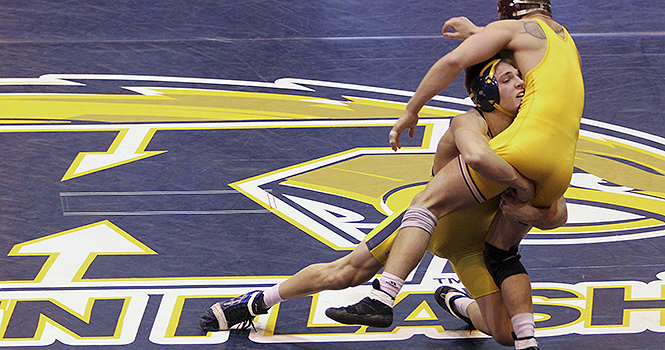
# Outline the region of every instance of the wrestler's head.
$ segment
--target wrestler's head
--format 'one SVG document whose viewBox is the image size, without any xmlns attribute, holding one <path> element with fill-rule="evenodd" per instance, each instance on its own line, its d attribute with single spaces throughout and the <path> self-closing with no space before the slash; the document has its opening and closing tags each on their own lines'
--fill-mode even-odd
<svg viewBox="0 0 665 350">
<path fill-rule="evenodd" d="M 516 115 L 524 93 L 524 84 L 519 72 L 511 60 L 507 58 L 501 59 L 494 59 L 466 68 L 465 86 L 472 100 L 476 105 L 476 107 L 484 112 L 490 112 L 498 110 L 508 115 L 512 116 Z"/>
<path fill-rule="evenodd" d="M 519 19 L 533 12 L 538 12 L 551 17 L 552 15 L 550 0 L 499 0 L 497 6 L 498 13 L 501 20 L 506 19 Z"/>
</svg>

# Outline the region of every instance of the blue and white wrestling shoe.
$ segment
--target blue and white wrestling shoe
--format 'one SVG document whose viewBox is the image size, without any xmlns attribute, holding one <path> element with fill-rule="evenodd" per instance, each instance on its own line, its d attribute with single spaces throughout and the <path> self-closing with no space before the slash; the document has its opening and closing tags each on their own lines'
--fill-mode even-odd
<svg viewBox="0 0 665 350">
<path fill-rule="evenodd" d="M 263 308 L 263 290 L 256 290 L 222 302 L 217 302 L 204 312 L 200 319 L 200 327 L 205 331 L 213 331 L 228 330 L 237 324 L 241 324 L 238 330 L 246 330 L 253 326 L 253 321 L 256 316 L 260 314 L 267 314 L 269 308 Z"/>
</svg>

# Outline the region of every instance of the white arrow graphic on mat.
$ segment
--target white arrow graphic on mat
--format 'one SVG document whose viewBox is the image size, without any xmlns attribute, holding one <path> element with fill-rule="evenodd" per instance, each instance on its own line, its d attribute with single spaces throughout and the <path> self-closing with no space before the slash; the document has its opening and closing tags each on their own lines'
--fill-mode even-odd
<svg viewBox="0 0 665 350">
<path fill-rule="evenodd" d="M 83 152 L 79 153 L 74 161 L 61 180 L 63 181 L 132 162 L 166 152 L 167 151 L 144 151 L 155 132 L 155 129 L 149 126 L 137 125 L 120 130 L 113 143 L 106 152 Z"/>
<path fill-rule="evenodd" d="M 106 219 L 100 222 L 84 226 L 15 245 L 8 255 L 13 256 L 23 256 L 48 255 L 49 257 L 34 281 L 42 286 L 57 286 L 70 285 L 81 280 L 86 271 L 97 255 L 158 254 Z"/>
</svg>

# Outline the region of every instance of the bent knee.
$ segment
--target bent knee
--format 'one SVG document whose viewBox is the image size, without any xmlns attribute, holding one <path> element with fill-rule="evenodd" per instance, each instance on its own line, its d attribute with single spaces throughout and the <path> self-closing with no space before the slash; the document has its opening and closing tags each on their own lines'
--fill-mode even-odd
<svg viewBox="0 0 665 350">
<path fill-rule="evenodd" d="M 488 271 L 493 278 L 496 285 L 501 289 L 504 281 L 510 277 L 521 274 L 527 274 L 526 270 L 520 261 L 521 256 L 517 252 L 517 248 L 506 251 L 498 248 L 489 243 L 485 242 L 485 248 L 483 253 L 484 261 Z"/>
<path fill-rule="evenodd" d="M 514 345 L 514 341 L 511 333 L 503 334 L 493 335 L 493 339 L 498 343 L 503 346 L 512 346 Z"/>
<path fill-rule="evenodd" d="M 429 191 L 427 189 L 415 195 L 410 204 L 410 206 L 420 206 L 425 208 L 428 210 L 438 218 L 440 218 L 454 211 L 457 202 L 452 198 L 447 198 L 446 193 Z"/>
<path fill-rule="evenodd" d="M 426 192 L 428 191 L 423 191 L 418 193 L 413 197 L 413 198 L 410 204 L 411 206 L 418 205 L 416 206 L 421 206 L 427 208 L 431 210 L 432 207 L 436 206 L 437 202 L 436 197 L 431 193 Z"/>
</svg>

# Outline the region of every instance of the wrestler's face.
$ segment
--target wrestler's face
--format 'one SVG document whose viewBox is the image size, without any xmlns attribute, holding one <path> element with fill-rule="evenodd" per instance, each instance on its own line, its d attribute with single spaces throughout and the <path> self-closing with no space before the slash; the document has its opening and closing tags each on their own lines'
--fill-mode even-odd
<svg viewBox="0 0 665 350">
<path fill-rule="evenodd" d="M 510 64 L 505 62 L 500 62 L 496 68 L 495 75 L 497 79 L 500 97 L 500 101 L 499 105 L 508 112 L 516 116 L 520 104 L 524 95 L 524 82 L 521 78 L 518 70 Z"/>
</svg>

